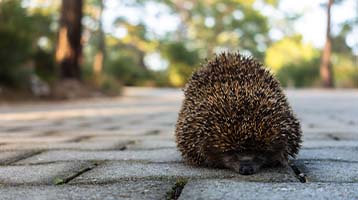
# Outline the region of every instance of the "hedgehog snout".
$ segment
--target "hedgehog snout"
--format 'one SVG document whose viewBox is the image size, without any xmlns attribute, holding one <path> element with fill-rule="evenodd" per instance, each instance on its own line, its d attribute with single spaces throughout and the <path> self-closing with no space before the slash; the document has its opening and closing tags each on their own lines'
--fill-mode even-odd
<svg viewBox="0 0 358 200">
<path fill-rule="evenodd" d="M 229 163 L 232 165 L 228 166 L 228 167 L 232 169 L 242 175 L 251 175 L 257 173 L 258 169 L 259 171 L 260 166 L 259 164 L 252 162 L 235 162 L 233 163 Z"/>
<path fill-rule="evenodd" d="M 257 172 L 260 168 L 263 163 L 261 160 L 256 158 L 258 156 L 247 154 L 249 153 L 236 153 L 230 152 L 228 153 L 224 153 L 222 156 L 222 161 L 224 165 L 225 166 L 230 169 L 232 169 L 242 175 L 251 175 Z"/>
<path fill-rule="evenodd" d="M 248 164 L 241 164 L 239 168 L 239 173 L 242 175 L 251 175 L 255 173 L 254 167 Z"/>
</svg>

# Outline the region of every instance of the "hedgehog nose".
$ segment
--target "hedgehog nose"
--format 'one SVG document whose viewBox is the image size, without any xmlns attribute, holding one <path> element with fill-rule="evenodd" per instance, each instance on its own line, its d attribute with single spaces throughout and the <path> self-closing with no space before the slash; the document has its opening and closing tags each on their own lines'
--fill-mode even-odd
<svg viewBox="0 0 358 200">
<path fill-rule="evenodd" d="M 254 170 L 252 166 L 248 165 L 242 165 L 241 167 L 240 165 L 239 172 L 241 175 L 250 175 L 254 174 Z"/>
</svg>

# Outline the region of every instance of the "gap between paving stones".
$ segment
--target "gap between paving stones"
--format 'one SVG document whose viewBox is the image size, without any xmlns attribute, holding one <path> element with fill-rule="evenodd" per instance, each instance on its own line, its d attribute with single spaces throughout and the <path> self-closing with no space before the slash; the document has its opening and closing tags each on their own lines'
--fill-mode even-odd
<svg viewBox="0 0 358 200">
<path fill-rule="evenodd" d="M 55 185 L 61 185 L 66 184 L 77 177 L 95 168 L 101 164 L 102 163 L 96 162 L 91 166 L 89 166 L 84 168 L 76 173 L 75 173 L 71 176 L 68 177 L 64 179 L 61 179 L 55 180 Z"/>
<path fill-rule="evenodd" d="M 46 199 L 60 200 L 75 199 L 128 199 L 126 198 L 135 199 L 168 199 L 167 194 L 171 189 L 175 182 L 175 181 L 128 181 L 114 184 L 94 185 L 80 185 L 76 186 L 72 185 L 50 186 L 31 186 L 9 187 L 0 187 L 0 193 L 2 193 L 2 199 L 6 200 L 23 199 Z"/>
<path fill-rule="evenodd" d="M 358 164 L 358 161 L 345 160 L 339 159 L 299 159 L 296 161 L 304 162 L 308 161 L 309 162 L 321 161 L 322 162 L 332 162 L 345 163 Z"/>
<path fill-rule="evenodd" d="M 335 161 L 329 160 L 322 160 L 309 159 L 305 160 L 294 160 L 294 164 L 303 175 L 306 175 L 305 179 L 307 183 L 357 183 L 358 179 L 357 172 L 358 172 L 357 167 L 358 162 L 347 162 L 339 160 L 338 161 L 334 160 Z M 344 169 L 343 171 L 340 169 Z"/>
<path fill-rule="evenodd" d="M 175 183 L 172 188 L 171 190 L 166 193 L 166 199 L 171 200 L 175 200 L 179 199 L 180 196 L 185 186 L 188 182 L 188 179 L 183 178 L 179 178 L 177 179 L 176 179 Z"/>
<path fill-rule="evenodd" d="M 97 166 L 110 162 L 113 162 L 114 160 L 73 160 L 67 160 L 69 161 L 64 160 L 62 161 L 51 161 L 47 162 L 31 163 L 13 163 L 10 165 L 0 165 L 1 166 L 33 166 L 40 165 L 38 166 L 45 165 L 59 163 L 63 163 L 82 162 L 86 162 L 101 163 Z M 134 163 L 147 164 L 180 164 L 184 163 L 182 161 L 164 162 L 156 162 L 140 160 L 115 160 L 115 162 L 120 163 L 131 163 L 136 164 Z M 205 168 L 203 169 L 208 169 L 206 168 Z M 209 169 L 211 169 L 210 167 Z"/>
<path fill-rule="evenodd" d="M 24 160 L 33 156 L 39 155 L 40 154 L 44 152 L 45 151 L 38 150 L 34 150 L 36 151 L 29 151 L 22 153 L 24 154 L 19 153 L 21 154 L 7 159 L 3 162 L 0 162 L 0 166 L 8 166 L 13 164 L 22 160 Z M 17 152 L 15 151 L 6 151 L 9 152 Z"/>
<path fill-rule="evenodd" d="M 85 140 L 87 141 L 77 142 L 73 142 L 47 143 L 37 143 L 29 144 L 31 143 L 21 144 L 14 144 L 16 143 L 3 145 L 3 147 L 0 146 L 0 152 L 3 151 L 16 151 L 16 149 L 19 149 L 23 151 L 43 151 L 41 152 L 50 151 L 116 151 L 114 150 L 121 151 L 126 150 L 130 145 L 134 145 L 135 141 L 134 140 L 130 141 L 131 140 L 124 141 L 112 142 L 114 143 L 98 141 L 100 142 L 90 141 Z M 99 146 L 95 145 L 99 144 Z M 83 145 L 80 147 L 78 146 Z"/>
<path fill-rule="evenodd" d="M 74 138 L 73 140 L 69 140 L 68 142 L 80 143 L 80 142 L 85 141 L 91 138 L 93 136 L 86 135 L 82 135 L 84 136 L 79 136 Z"/>
<path fill-rule="evenodd" d="M 306 176 L 302 174 L 298 167 L 293 164 L 292 165 L 288 167 L 289 172 L 301 182 L 306 182 Z M 163 162 L 147 161 L 143 160 L 119 160 L 116 162 L 121 163 L 141 163 L 148 164 L 146 163 L 159 164 L 169 164 L 182 163 L 182 161 L 177 162 L 173 161 Z M 15 165 L 37 165 L 41 164 L 44 165 L 53 163 L 64 162 L 72 162 L 70 161 L 51 161 L 53 162 L 49 162 L 29 163 L 22 163 L 16 164 L 15 162 Z M 85 161 L 89 161 L 98 163 L 102 163 L 111 161 L 113 161 L 109 159 L 107 160 L 96 160 L 90 159 L 88 160 L 82 160 Z M 80 172 L 80 173 L 76 175 L 68 180 L 65 180 L 61 182 L 62 184 L 62 182 L 66 183 L 75 178 L 83 173 L 83 172 Z M 84 172 L 86 172 L 92 170 L 94 167 L 90 169 L 86 169 Z M 185 176 L 181 176 L 179 177 L 185 178 Z M 140 150 L 136 152 L 141 152 Z"/>
<path fill-rule="evenodd" d="M 166 176 L 160 177 L 156 176 L 140 177 L 129 177 L 121 178 L 114 180 L 110 180 L 98 182 L 74 182 L 78 176 L 71 180 L 66 183 L 66 185 L 100 185 L 113 184 L 120 183 L 124 181 L 158 181 L 179 180 L 187 180 L 188 183 L 192 181 L 211 180 L 223 179 L 228 180 L 232 180 L 236 182 L 247 183 L 273 183 L 271 184 L 280 183 L 293 183 L 304 184 L 298 181 L 297 182 L 283 181 L 277 182 L 263 181 L 259 181 L 247 180 L 241 179 L 237 177 L 207 177 L 203 178 L 199 177 L 193 177 L 183 176 L 177 175 L 179 176 Z M 313 182 L 316 183 L 327 183 L 325 182 Z M 85 172 L 86 173 L 92 171 L 93 169 L 90 170 Z M 349 183 L 351 182 L 346 182 Z"/>
<path fill-rule="evenodd" d="M 296 160 L 291 166 L 287 168 L 289 173 L 299 181 L 304 184 L 308 178 L 308 182 L 312 182 L 307 174 L 307 170 L 310 171 L 305 165 L 305 160 Z M 140 164 L 155 164 L 159 165 L 172 164 L 184 164 L 181 162 L 165 162 L 167 163 L 160 162 L 134 161 L 128 161 L 120 160 L 115 163 L 131 164 L 139 163 Z M 137 177 L 127 178 L 129 177 L 118 178 L 112 181 L 106 181 L 103 183 L 115 183 L 121 180 L 147 180 L 158 179 L 158 176 L 154 175 L 153 176 L 143 177 Z M 57 163 L 71 163 L 75 161 L 55 161 L 53 162 L 32 163 L 26 164 L 18 164 L 6 165 L 9 166 L 40 166 Z M 92 169 L 84 171 L 87 172 L 107 163 L 113 163 L 113 160 L 87 160 L 95 165 Z M 201 179 L 201 177 L 194 177 L 182 175 L 173 175 L 175 176 L 167 175 L 161 175 L 161 179 L 162 178 L 166 179 L 175 177 L 178 178 L 197 179 Z M 314 182 L 329 182 L 342 183 L 342 181 L 313 181 Z M 72 178 L 68 181 L 66 183 L 71 181 L 83 173 L 81 173 Z M 241 181 L 256 182 L 255 180 L 248 180 L 244 179 Z M 343 181 L 345 183 L 350 183 L 355 181 Z M 97 182 L 94 184 L 102 184 L 102 182 Z M 348 162 L 337 161 L 340 163 L 346 163 Z M 212 178 L 205 178 L 208 179 L 214 179 L 218 177 L 214 177 Z M 232 179 L 226 176 L 225 179 Z M 91 183 L 89 182 L 80 182 L 83 183 Z M 231 177 L 234 179 L 239 177 Z M 288 182 L 286 181 L 279 181 L 282 182 Z M 317 161 L 315 160 L 309 160 L 312 161 Z M 331 162 L 330 160 L 326 162 Z M 259 182 L 264 182 L 263 180 Z M 197 169 L 201 169 L 200 167 Z M 205 169 L 207 168 L 202 168 Z"/>
<path fill-rule="evenodd" d="M 306 183 L 307 181 L 307 175 L 304 173 L 302 171 L 298 166 L 293 163 L 292 162 L 289 166 L 292 170 L 295 175 L 296 178 L 302 183 Z"/>
<path fill-rule="evenodd" d="M 262 170 L 261 173 L 250 176 L 244 176 L 227 169 L 215 169 L 199 167 L 192 167 L 185 165 L 182 163 L 150 163 L 116 162 L 106 162 L 106 163 L 86 174 L 75 179 L 71 183 L 77 184 L 88 183 L 114 183 L 121 180 L 141 179 L 174 178 L 186 178 L 191 179 L 214 178 L 235 178 L 240 181 L 259 182 L 298 182 L 293 173 L 288 168 L 266 169 Z"/>
<path fill-rule="evenodd" d="M 291 199 L 331 199 L 348 199 L 346 200 L 356 199 L 357 195 L 354 189 L 357 185 L 357 183 L 345 183 L 341 184 L 331 183 L 309 183 L 305 184 L 295 183 L 257 183 L 237 182 L 226 179 L 219 179 L 213 180 L 203 179 L 199 181 L 191 181 L 186 184 L 179 198 L 180 199 L 196 199 L 200 200 L 207 199 L 278 199 L 282 200 Z"/>
<path fill-rule="evenodd" d="M 5 186 L 31 186 L 54 185 L 60 185 L 68 182 L 79 176 L 84 173 L 89 171 L 101 164 L 98 162 L 80 161 L 78 162 L 62 162 L 50 163 L 38 165 L 14 165 L 0 166 L 2 167 L 9 168 L 5 170 L 13 170 L 20 167 L 33 167 L 33 172 L 27 171 L 24 176 L 20 173 L 18 178 L 16 174 L 13 175 L 17 178 L 8 178 L 12 176 L 9 176 L 1 177 L 0 187 Z M 54 168 L 56 172 L 52 171 L 48 173 L 43 174 L 40 170 L 53 170 Z M 60 166 L 68 170 L 56 170 L 56 168 L 51 167 L 57 167 Z M 27 180 L 19 182 L 19 178 L 20 179 Z M 3 172 L 4 169 L 0 168 Z M 39 174 L 43 175 L 42 178 Z"/>
<path fill-rule="evenodd" d="M 108 160 L 119 161 L 133 161 L 156 162 L 161 163 L 182 161 L 180 156 L 178 152 L 172 147 L 171 151 L 159 150 L 147 150 L 143 151 L 143 150 L 106 151 L 98 151 L 97 153 L 93 152 L 64 150 L 60 151 L 44 151 L 43 153 L 36 156 L 27 158 L 20 161 L 15 164 L 25 164 L 32 163 L 64 161 L 76 161 L 80 160 L 84 161 L 97 160 L 110 161 Z"/>
</svg>

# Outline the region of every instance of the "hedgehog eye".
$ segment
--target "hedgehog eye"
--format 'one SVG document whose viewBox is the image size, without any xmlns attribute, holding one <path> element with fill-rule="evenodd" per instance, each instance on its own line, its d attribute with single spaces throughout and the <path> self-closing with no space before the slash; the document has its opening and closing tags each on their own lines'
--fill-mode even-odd
<svg viewBox="0 0 358 200">
<path fill-rule="evenodd" d="M 222 159 L 224 163 L 231 163 L 236 161 L 236 155 L 230 152 L 227 152 L 222 155 Z"/>
<path fill-rule="evenodd" d="M 265 162 L 267 158 L 265 158 L 267 157 L 263 155 L 259 155 L 255 157 L 254 160 L 258 162 Z"/>
</svg>

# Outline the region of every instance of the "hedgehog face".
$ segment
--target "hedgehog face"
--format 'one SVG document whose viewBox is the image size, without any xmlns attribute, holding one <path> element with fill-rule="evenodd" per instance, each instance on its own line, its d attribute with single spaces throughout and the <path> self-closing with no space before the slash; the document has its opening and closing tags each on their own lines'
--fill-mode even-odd
<svg viewBox="0 0 358 200">
<path fill-rule="evenodd" d="M 222 161 L 224 166 L 233 170 L 243 175 L 249 175 L 254 174 L 263 166 L 266 161 L 266 157 L 261 155 L 256 155 L 250 152 L 239 152 L 241 153 L 233 152 L 227 152 L 229 153 L 224 153 L 222 156 Z"/>
<path fill-rule="evenodd" d="M 242 175 L 251 175 L 257 173 L 258 170 L 264 166 L 276 166 L 285 163 L 282 163 L 281 157 L 279 152 L 276 153 L 272 152 L 266 152 L 260 153 L 249 151 L 245 151 L 241 152 L 227 152 L 222 155 L 222 161 L 224 166 L 228 168 L 232 169 Z"/>
</svg>

